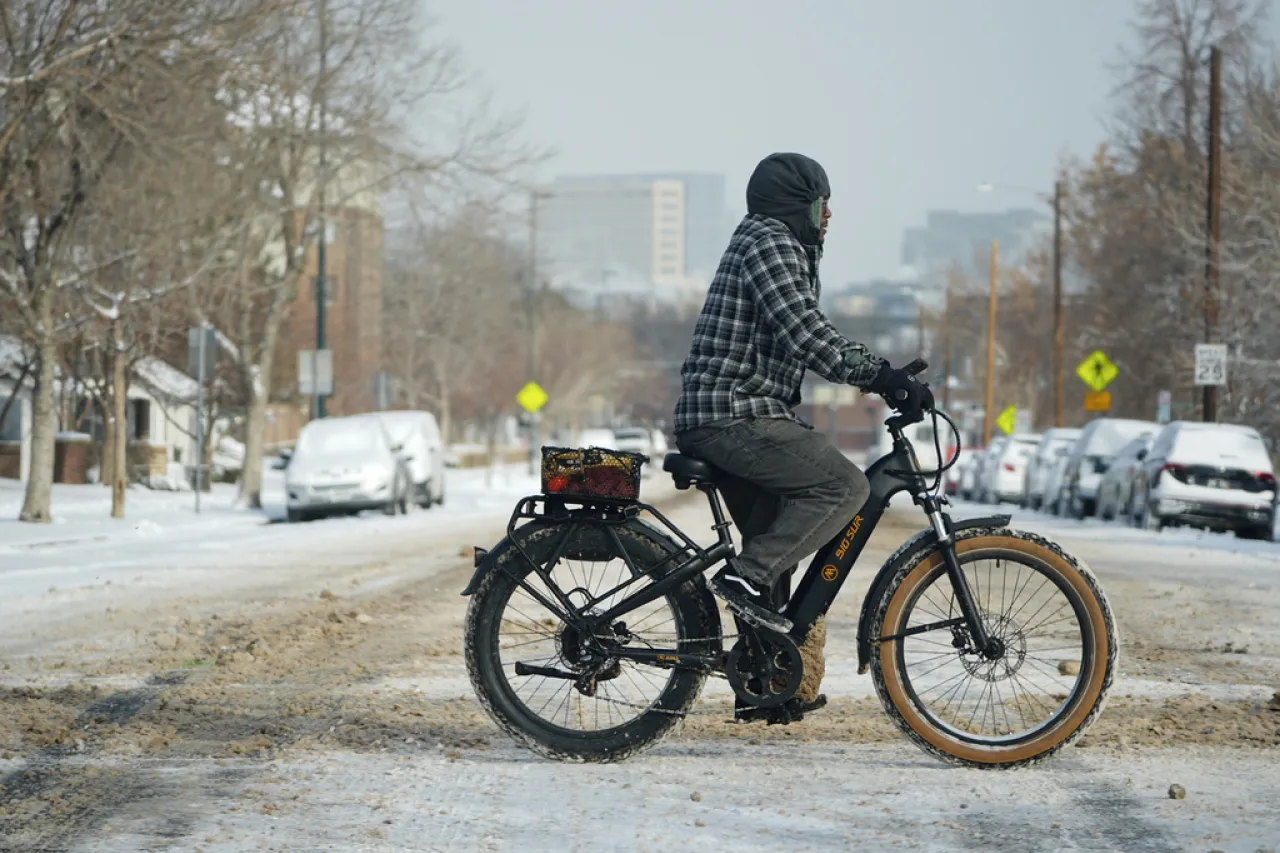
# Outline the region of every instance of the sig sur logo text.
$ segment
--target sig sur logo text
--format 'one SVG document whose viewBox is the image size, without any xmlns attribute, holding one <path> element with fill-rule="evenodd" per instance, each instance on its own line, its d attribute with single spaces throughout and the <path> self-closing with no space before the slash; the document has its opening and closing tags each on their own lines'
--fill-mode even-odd
<svg viewBox="0 0 1280 853">
<path fill-rule="evenodd" d="M 859 530 L 863 521 L 861 515 L 856 515 L 844 535 L 836 551 L 836 558 L 843 559 L 853 539 Z"/>
</svg>

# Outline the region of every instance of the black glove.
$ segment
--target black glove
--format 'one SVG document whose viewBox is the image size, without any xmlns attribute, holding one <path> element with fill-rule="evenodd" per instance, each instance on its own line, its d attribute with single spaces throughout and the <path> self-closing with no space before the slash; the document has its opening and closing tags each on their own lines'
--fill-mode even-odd
<svg viewBox="0 0 1280 853">
<path fill-rule="evenodd" d="M 919 382 L 903 369 L 890 367 L 886 362 L 881 368 L 868 387 L 869 391 L 881 395 L 892 409 L 900 413 L 908 413 L 913 414 L 933 408 L 934 402 L 933 397 L 927 386 Z"/>
</svg>

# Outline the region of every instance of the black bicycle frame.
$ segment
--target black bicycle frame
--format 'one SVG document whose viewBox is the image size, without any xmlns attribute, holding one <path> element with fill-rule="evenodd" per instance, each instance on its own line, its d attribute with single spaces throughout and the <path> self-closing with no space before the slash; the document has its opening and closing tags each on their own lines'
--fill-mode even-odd
<svg viewBox="0 0 1280 853">
<path fill-rule="evenodd" d="M 974 649 L 987 649 L 989 638 L 955 553 L 950 517 L 942 510 L 942 500 L 930 494 L 913 447 L 900 430 L 905 425 L 892 418 L 887 423 L 892 440 L 892 451 L 867 469 L 871 496 L 843 531 L 817 552 L 783 612 L 793 623 L 792 636 L 802 641 L 816 620 L 827 612 L 894 496 L 905 491 L 925 511 L 936 534 L 962 617 L 916 627 L 883 641 L 950 626 L 967 626 Z M 563 621 L 585 631 L 588 636 L 634 610 L 663 596 L 735 554 L 727 518 L 713 483 L 696 483 L 696 487 L 708 497 L 719 540 L 707 549 L 697 545 L 656 509 L 645 504 L 567 509 L 562 503 L 544 498 L 528 498 L 521 502 L 508 527 L 513 535 L 517 518 L 537 518 L 568 525 L 548 565 L 554 567 L 577 526 L 605 526 L 617 540 L 610 526 L 621 524 L 643 512 L 650 512 L 681 540 L 682 547 L 657 565 L 638 572 L 622 548 L 617 548 L 632 571 L 634 578 L 596 597 L 604 601 L 633 582 L 676 559 L 688 556 L 673 570 L 600 613 L 588 614 L 568 599 L 550 579 L 549 567 L 538 564 L 512 536 L 510 540 L 556 597 L 552 603 L 519 577 L 516 582 Z M 610 650 L 612 656 L 650 663 L 707 668 L 717 665 L 714 656 L 684 653 L 677 650 L 620 647 Z M 537 500 L 548 501 L 549 514 L 538 515 L 531 510 Z M 476 577 L 463 595 L 470 593 L 485 568 L 478 553 Z"/>
</svg>

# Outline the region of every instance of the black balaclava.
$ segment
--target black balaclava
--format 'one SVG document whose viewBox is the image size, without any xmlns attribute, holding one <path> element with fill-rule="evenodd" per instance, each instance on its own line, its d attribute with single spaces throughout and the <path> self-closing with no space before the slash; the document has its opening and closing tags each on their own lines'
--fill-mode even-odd
<svg viewBox="0 0 1280 853">
<path fill-rule="evenodd" d="M 807 246 L 818 246 L 820 242 L 820 229 L 822 206 L 821 199 L 830 197 L 830 187 L 827 175 L 822 166 L 811 158 L 795 153 L 775 153 L 759 162 L 747 185 L 748 213 L 767 216 L 783 222 L 800 242 Z"/>
</svg>

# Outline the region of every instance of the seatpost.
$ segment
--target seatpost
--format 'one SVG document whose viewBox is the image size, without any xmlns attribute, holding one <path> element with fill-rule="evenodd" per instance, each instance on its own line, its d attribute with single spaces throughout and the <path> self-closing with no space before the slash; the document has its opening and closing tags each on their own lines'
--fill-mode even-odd
<svg viewBox="0 0 1280 853">
<path fill-rule="evenodd" d="M 729 530 L 731 522 L 727 519 L 716 487 L 710 483 L 698 483 L 697 488 L 707 496 L 714 519 L 713 529 L 717 532 L 719 544 L 732 547 L 732 540 Z"/>
</svg>

